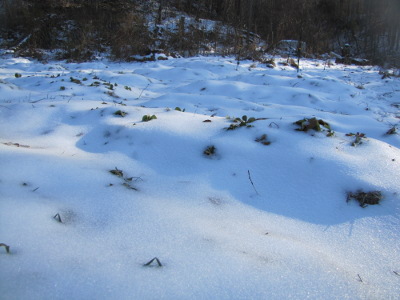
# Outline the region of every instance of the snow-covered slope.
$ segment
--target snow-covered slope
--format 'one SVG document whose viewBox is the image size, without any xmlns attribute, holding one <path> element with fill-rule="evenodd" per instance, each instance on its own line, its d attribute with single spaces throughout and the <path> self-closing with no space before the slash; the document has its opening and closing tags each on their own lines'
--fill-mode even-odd
<svg viewBox="0 0 400 300">
<path fill-rule="evenodd" d="M 77 64 L 58 62 L 43 64 L 20 58 L 2 58 L 0 64 L 0 242 L 10 246 L 10 253 L 0 246 L 0 292 L 3 299 L 396 299 L 400 292 L 400 149 L 400 138 L 395 129 L 399 127 L 400 83 L 398 78 L 381 79 L 376 68 L 336 65 L 329 67 L 318 61 L 303 61 L 300 74 L 293 68 L 281 65 L 274 69 L 243 61 L 239 67 L 229 58 L 205 57 L 146 63 L 112 63 L 107 61 Z M 383 198 L 379 205 L 369 205 L 363 208 L 354 200 L 346 202 L 347 193 L 381 191 Z M 297 132 L 295 121 L 314 118 L 329 123 L 331 130 Z M 257 119 L 229 131 L 235 117 Z M 148 266 L 143 266 L 154 257 L 159 258 L 162 268 L 154 261 Z M 157 117 L 146 122 L 142 120 L 144 115 Z"/>
</svg>

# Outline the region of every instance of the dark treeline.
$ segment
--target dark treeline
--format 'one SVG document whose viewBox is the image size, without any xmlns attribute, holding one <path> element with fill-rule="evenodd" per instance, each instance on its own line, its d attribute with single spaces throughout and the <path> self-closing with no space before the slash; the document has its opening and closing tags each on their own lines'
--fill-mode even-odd
<svg viewBox="0 0 400 300">
<path fill-rule="evenodd" d="M 63 49 L 63 58 L 80 59 L 89 59 L 95 51 L 101 52 L 110 51 L 115 58 L 126 58 L 134 54 L 145 54 L 158 49 L 174 52 L 189 51 L 194 54 L 204 48 L 204 44 L 221 43 L 233 53 L 252 48 L 254 41 L 253 36 L 257 35 L 266 41 L 267 48 L 271 48 L 283 39 L 301 40 L 307 43 L 307 52 L 315 54 L 336 51 L 346 43 L 350 44 L 354 55 L 366 57 L 380 63 L 387 61 L 399 63 L 400 41 L 400 0 L 155 0 L 151 1 L 117 0 L 35 0 L 0 0 L 2 6 L 1 35 L 9 44 L 31 52 L 35 49 Z M 183 17 L 175 32 L 162 33 L 155 25 L 161 24 L 171 11 L 182 11 L 193 17 L 216 20 L 231 25 L 233 32 L 205 32 L 191 26 L 189 34 Z M 153 22 L 155 26 L 148 26 Z"/>
<path fill-rule="evenodd" d="M 202 0 L 198 1 L 182 0 L 175 0 L 175 5 L 185 11 L 205 18 L 212 17 L 226 22 L 236 27 L 258 34 L 271 46 L 284 39 L 302 40 L 307 43 L 309 52 L 314 53 L 326 52 L 338 49 L 346 43 L 351 44 L 354 55 L 362 55 L 375 60 L 381 60 L 393 56 L 399 55 L 400 49 L 400 0 L 394 0 Z"/>
</svg>

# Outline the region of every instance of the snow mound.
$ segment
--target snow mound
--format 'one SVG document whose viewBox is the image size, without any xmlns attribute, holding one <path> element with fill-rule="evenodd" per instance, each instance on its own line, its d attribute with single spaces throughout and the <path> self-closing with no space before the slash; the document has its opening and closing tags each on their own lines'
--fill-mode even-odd
<svg viewBox="0 0 400 300">
<path fill-rule="evenodd" d="M 20 58 L 1 58 L 0 72 L 0 242 L 10 246 L 10 253 L 0 246 L 0 289 L 3 299 L 307 299 L 395 299 L 400 291 L 400 233 L 400 138 L 398 134 L 400 82 L 398 78 L 382 79 L 375 68 L 335 65 L 327 68 L 319 61 L 303 60 L 300 73 L 290 67 L 269 68 L 244 61 L 239 66 L 230 58 L 199 57 L 146 63 L 114 63 L 105 61 L 76 64 L 61 62 L 40 63 Z M 379 204 L 362 207 L 354 200 L 346 201 L 348 192 L 381 191 L 383 198 Z M 320 123 L 320 132 L 310 125 L 304 132 L 298 124 Z"/>
</svg>

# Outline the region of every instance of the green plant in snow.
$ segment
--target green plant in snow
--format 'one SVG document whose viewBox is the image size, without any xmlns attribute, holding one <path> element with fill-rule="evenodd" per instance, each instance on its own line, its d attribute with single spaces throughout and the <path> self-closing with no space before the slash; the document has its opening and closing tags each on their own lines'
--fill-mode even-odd
<svg viewBox="0 0 400 300">
<path fill-rule="evenodd" d="M 129 113 L 126 112 L 121 110 L 117 110 L 119 111 L 114 112 L 114 115 L 124 117 Z"/>
<path fill-rule="evenodd" d="M 306 132 L 309 130 L 314 130 L 319 132 L 323 130 L 323 128 L 327 129 L 328 131 L 327 137 L 328 136 L 329 137 L 334 136 L 334 131 L 332 131 L 330 126 L 329 123 L 328 123 L 321 119 L 317 120 L 319 119 L 315 118 L 305 118 L 294 122 L 294 124 L 299 126 L 300 128 L 295 129 L 298 131 L 302 131 Z"/>
<path fill-rule="evenodd" d="M 147 122 L 153 120 L 153 119 L 157 119 L 156 115 L 145 115 L 142 117 L 142 121 L 145 122 Z"/>
<path fill-rule="evenodd" d="M 132 90 L 131 87 L 127 86 L 124 86 L 125 89 L 131 91 Z"/>
<path fill-rule="evenodd" d="M 229 130 L 234 130 L 240 127 L 245 127 L 249 128 L 254 126 L 249 124 L 252 123 L 256 121 L 256 120 L 260 120 L 253 117 L 248 118 L 246 115 L 243 115 L 242 118 L 237 118 L 233 119 L 234 124 L 232 124 L 228 127 L 224 129 Z"/>
<path fill-rule="evenodd" d="M 175 109 L 176 111 L 185 112 L 185 109 L 181 109 L 180 107 L 175 107 Z"/>
<path fill-rule="evenodd" d="M 19 73 L 15 73 L 15 78 L 20 78 L 23 76 Z"/>
<path fill-rule="evenodd" d="M 65 86 L 61 86 L 60 89 L 62 91 L 64 91 L 66 89 Z"/>
<path fill-rule="evenodd" d="M 358 133 L 353 134 L 355 133 L 349 133 L 345 135 L 348 136 L 354 136 L 355 138 L 355 140 L 350 144 L 354 147 L 362 144 L 363 143 L 363 139 L 367 138 L 365 137 L 367 136 L 363 133 L 356 132 Z"/>
<path fill-rule="evenodd" d="M 113 90 L 114 89 L 114 85 L 108 82 L 109 83 L 106 82 L 102 84 L 105 85 L 109 90 Z"/>
</svg>

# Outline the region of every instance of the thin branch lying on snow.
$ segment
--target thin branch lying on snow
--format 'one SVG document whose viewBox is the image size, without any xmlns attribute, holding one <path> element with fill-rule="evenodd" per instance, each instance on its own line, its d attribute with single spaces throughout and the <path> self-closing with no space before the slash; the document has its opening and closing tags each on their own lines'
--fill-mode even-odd
<svg viewBox="0 0 400 300">
<path fill-rule="evenodd" d="M 250 171 L 248 169 L 248 176 L 250 181 L 252 185 L 254 190 L 255 190 L 256 194 L 259 195 L 258 191 L 256 189 L 251 177 Z"/>
<path fill-rule="evenodd" d="M 150 82 L 146 87 L 142 89 L 141 93 L 139 95 L 136 99 L 137 100 L 139 100 L 141 97 L 143 93 L 150 85 Z"/>
<path fill-rule="evenodd" d="M 3 243 L 0 243 L 0 247 L 4 247 L 7 253 L 9 254 L 10 252 L 10 246 L 7 245 Z"/>
<path fill-rule="evenodd" d="M 158 267 L 162 267 L 163 266 L 160 261 L 157 257 L 154 257 L 154 258 L 150 260 L 150 261 L 143 265 L 144 266 L 151 266 L 151 265 L 155 260 L 157 263 Z"/>
<path fill-rule="evenodd" d="M 61 217 L 59 213 L 58 213 L 54 216 L 52 217 L 60 223 L 63 223 Z"/>
</svg>

